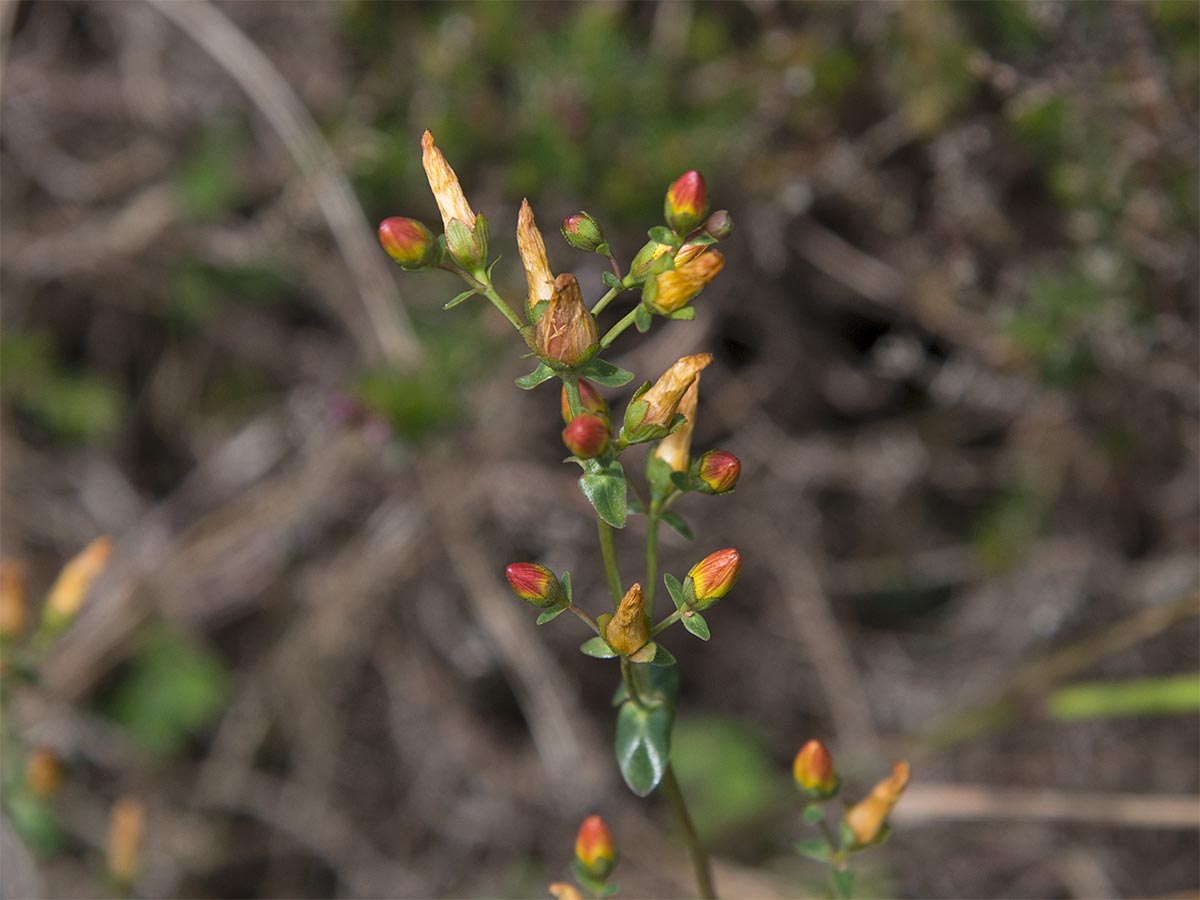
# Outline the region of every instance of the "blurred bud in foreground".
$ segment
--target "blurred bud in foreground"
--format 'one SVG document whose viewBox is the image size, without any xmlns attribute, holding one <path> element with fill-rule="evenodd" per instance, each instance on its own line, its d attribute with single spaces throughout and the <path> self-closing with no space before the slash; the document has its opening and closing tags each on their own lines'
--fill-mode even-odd
<svg viewBox="0 0 1200 900">
<path fill-rule="evenodd" d="M 877 783 L 869 796 L 846 812 L 845 821 L 858 844 L 867 845 L 877 841 L 882 835 L 887 818 L 909 781 L 910 771 L 908 763 L 902 761 L 894 764 L 892 775 Z"/>
<path fill-rule="evenodd" d="M 535 307 L 538 303 L 549 302 L 554 292 L 554 277 L 549 264 L 544 240 L 536 225 L 532 211 L 527 199 L 524 199 L 519 212 L 517 231 L 517 243 L 520 257 L 525 271 L 528 291 L 527 296 L 527 312 L 530 323 L 536 321 Z"/>
<path fill-rule="evenodd" d="M 92 585 L 108 564 L 113 548 L 112 537 L 103 536 L 96 539 L 64 566 L 48 593 L 42 616 L 43 627 L 52 634 L 64 628 L 76 615 L 83 604 Z"/>
<path fill-rule="evenodd" d="M 583 900 L 583 895 L 575 886 L 565 882 L 556 882 L 548 885 L 547 890 L 556 900 Z"/>
<path fill-rule="evenodd" d="M 26 759 L 25 772 L 26 783 L 33 794 L 43 800 L 55 795 L 61 785 L 64 777 L 63 768 L 56 754 L 47 748 L 36 748 L 29 752 Z"/>
<path fill-rule="evenodd" d="M 595 387 L 585 380 L 580 379 L 578 384 L 579 388 L 582 412 L 604 415 L 608 415 L 608 405 Z M 569 423 L 572 419 L 566 385 L 561 388 L 561 412 L 564 423 Z"/>
<path fill-rule="evenodd" d="M 630 588 L 621 601 L 611 620 L 606 627 L 605 639 L 612 648 L 622 655 L 631 656 L 646 645 L 649 640 L 649 625 L 645 613 L 644 595 L 640 584 L 635 583 Z"/>
<path fill-rule="evenodd" d="M 704 558 L 689 571 L 688 577 L 692 580 L 696 602 L 692 605 L 694 609 L 702 610 L 707 608 L 727 594 L 733 587 L 740 573 L 741 562 L 740 555 L 736 549 L 728 548 L 715 552 Z"/>
<path fill-rule="evenodd" d="M 573 419 L 562 431 L 562 440 L 569 451 L 575 456 L 581 459 L 590 459 L 601 455 L 608 447 L 610 435 L 610 426 L 606 417 L 588 413 L 583 413 Z"/>
<path fill-rule="evenodd" d="M 5 560 L 0 562 L 0 640 L 18 640 L 25 632 L 27 626 L 28 612 L 23 566 L 15 561 Z"/>
<path fill-rule="evenodd" d="M 425 268 L 437 262 L 436 238 L 425 225 L 414 219 L 402 217 L 390 217 L 381 222 L 378 228 L 378 238 L 381 245 L 390 258 L 406 270 L 413 270 Z"/>
<path fill-rule="evenodd" d="M 557 576 L 545 566 L 528 562 L 512 563 L 506 567 L 506 577 L 511 587 L 518 597 L 540 608 L 546 608 L 567 602 L 565 592 Z"/>
<path fill-rule="evenodd" d="M 712 355 L 707 353 L 688 355 L 676 361 L 658 380 L 655 384 L 630 403 L 625 416 L 625 428 L 632 432 L 644 426 L 669 426 L 685 393 L 700 372 L 712 362 Z"/>
<path fill-rule="evenodd" d="M 144 827 L 144 809 L 141 803 L 131 797 L 122 797 L 115 804 L 110 815 L 106 855 L 108 872 L 116 883 L 126 888 L 131 884 L 138 872 L 140 851 Z"/>
<path fill-rule="evenodd" d="M 703 226 L 706 233 L 718 240 L 726 239 L 733 231 L 733 219 L 727 210 L 716 210 L 706 219 Z"/>
<path fill-rule="evenodd" d="M 832 758 L 825 746 L 819 740 L 810 740 L 798 751 L 793 764 L 793 775 L 798 786 L 805 791 L 814 799 L 826 799 L 833 796 L 837 791 L 839 780 L 835 770 Z"/>
<path fill-rule="evenodd" d="M 687 419 L 681 427 L 660 441 L 654 452 L 654 456 L 664 461 L 674 471 L 687 471 L 690 461 L 690 448 L 698 400 L 698 390 L 701 377 L 698 372 L 691 384 L 686 390 L 675 411 Z"/>
<path fill-rule="evenodd" d="M 572 247 L 587 252 L 602 252 L 606 242 L 601 228 L 594 218 L 584 210 L 567 217 L 564 221 L 561 229 L 564 237 Z"/>
<path fill-rule="evenodd" d="M 599 334 L 595 319 L 584 302 L 578 282 L 574 275 L 567 273 L 558 276 L 554 283 L 552 296 L 536 327 L 536 350 L 540 356 L 566 367 L 573 367 L 589 358 L 598 346 Z"/>
<path fill-rule="evenodd" d="M 488 234 L 486 220 L 476 216 L 466 199 L 456 175 L 435 143 L 431 132 L 426 130 L 422 137 L 422 163 L 443 220 L 447 250 L 455 262 L 471 273 L 477 271 L 486 263 Z"/>
<path fill-rule="evenodd" d="M 695 478 L 700 484 L 699 491 L 709 494 L 723 494 L 734 490 L 740 475 L 740 461 L 734 454 L 723 450 L 710 450 L 701 457 L 695 468 Z"/>
<path fill-rule="evenodd" d="M 656 291 L 652 300 L 646 304 L 651 311 L 663 315 L 673 313 L 690 303 L 724 268 L 724 255 L 714 248 L 701 253 L 680 267 L 658 274 L 655 279 Z"/>
<path fill-rule="evenodd" d="M 610 831 L 600 816 L 592 814 L 582 823 L 577 836 L 575 848 L 576 858 L 589 877 L 598 881 L 604 881 L 612 871 L 616 861 L 616 851 Z"/>
<path fill-rule="evenodd" d="M 682 175 L 672 183 L 667 192 L 664 203 L 664 214 L 667 225 L 678 234 L 685 235 L 690 232 L 703 221 L 708 211 L 708 196 L 705 181 L 698 171 L 692 170 Z"/>
</svg>

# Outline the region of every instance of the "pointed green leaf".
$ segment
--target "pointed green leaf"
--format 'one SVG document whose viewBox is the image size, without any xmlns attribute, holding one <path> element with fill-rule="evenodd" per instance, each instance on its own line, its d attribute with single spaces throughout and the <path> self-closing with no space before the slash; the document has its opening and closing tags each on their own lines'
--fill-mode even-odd
<svg viewBox="0 0 1200 900">
<path fill-rule="evenodd" d="M 669 228 L 660 225 L 651 227 L 647 233 L 649 238 L 661 244 L 665 244 L 671 246 L 678 246 L 680 242 L 679 237 Z"/>
<path fill-rule="evenodd" d="M 539 362 L 536 368 L 530 373 L 515 380 L 516 385 L 523 390 L 530 390 L 555 376 L 554 371 L 544 363 Z"/>
<path fill-rule="evenodd" d="M 623 282 L 613 273 L 609 271 L 605 271 L 602 275 L 602 280 L 605 285 L 611 288 L 621 287 Z"/>
<path fill-rule="evenodd" d="M 688 473 L 674 470 L 669 477 L 675 488 L 682 492 L 687 492 L 690 488 L 690 483 Z"/>
<path fill-rule="evenodd" d="M 542 625 L 548 623 L 561 614 L 566 611 L 567 607 L 563 606 L 557 606 L 542 612 L 538 617 L 536 621 L 536 625 Z"/>
<path fill-rule="evenodd" d="M 834 888 L 835 897 L 841 900 L 848 900 L 854 896 L 853 891 L 854 873 L 848 869 L 841 869 L 834 867 L 831 871 L 831 881 Z"/>
<path fill-rule="evenodd" d="M 616 657 L 618 655 L 600 636 L 591 638 L 580 646 L 580 651 L 586 655 L 600 659 L 607 659 Z"/>
<path fill-rule="evenodd" d="M 634 378 L 634 374 L 597 357 L 588 362 L 580 371 L 580 375 L 597 384 L 608 387 L 621 387 L 628 383 Z"/>
<path fill-rule="evenodd" d="M 699 613 L 692 611 L 683 615 L 681 620 L 686 630 L 703 641 L 708 641 L 710 638 L 710 632 L 706 621 Z"/>
<path fill-rule="evenodd" d="M 652 324 L 652 315 L 649 309 L 643 304 L 638 306 L 635 313 L 634 324 L 639 333 L 646 333 L 650 328 Z"/>
<path fill-rule="evenodd" d="M 627 511 L 627 485 L 619 463 L 615 463 L 601 473 L 585 474 L 579 480 L 581 491 L 593 506 L 600 518 L 615 528 L 624 528 Z"/>
<path fill-rule="evenodd" d="M 810 803 L 805 808 L 803 814 L 803 818 L 806 823 L 810 825 L 815 825 L 822 821 L 825 817 L 825 812 L 823 807 L 817 803 Z"/>
<path fill-rule="evenodd" d="M 650 665 L 659 667 L 672 666 L 676 664 L 674 656 L 664 647 L 660 644 L 655 643 L 655 655 L 649 661 Z"/>
<path fill-rule="evenodd" d="M 669 314 L 668 318 L 675 320 L 689 321 L 694 320 L 696 312 L 693 306 L 689 305 L 676 310 Z"/>
<path fill-rule="evenodd" d="M 660 520 L 666 524 L 690 542 L 694 537 L 691 529 L 683 518 L 678 514 L 671 511 L 660 514 Z"/>
<path fill-rule="evenodd" d="M 798 842 L 794 845 L 794 849 L 800 854 L 806 857 L 822 862 L 828 862 L 830 859 L 830 853 L 829 848 L 825 841 L 821 839 L 811 839 Z"/>
<path fill-rule="evenodd" d="M 684 607 L 683 598 L 683 587 L 676 577 L 666 572 L 663 577 L 664 583 L 669 594 L 677 609 Z"/>
<path fill-rule="evenodd" d="M 469 289 L 457 295 L 451 300 L 444 304 L 443 309 L 448 310 L 458 305 L 478 293 L 475 289 Z"/>
<path fill-rule="evenodd" d="M 651 793 L 662 780 L 669 761 L 671 714 L 665 703 L 646 708 L 640 707 L 628 700 L 620 708 L 617 719 L 615 749 L 618 766 L 627 785 L 637 796 L 644 797 Z"/>
<path fill-rule="evenodd" d="M 560 581 L 564 589 L 568 602 L 573 601 L 571 578 L 569 571 L 564 571 L 560 577 Z"/>
</svg>

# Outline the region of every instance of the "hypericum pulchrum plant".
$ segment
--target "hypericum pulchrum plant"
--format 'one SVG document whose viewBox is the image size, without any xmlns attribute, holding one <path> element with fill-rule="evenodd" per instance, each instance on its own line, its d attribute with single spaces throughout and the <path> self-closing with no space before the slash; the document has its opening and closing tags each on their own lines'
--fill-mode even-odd
<svg viewBox="0 0 1200 900">
<path fill-rule="evenodd" d="M 467 288 L 444 305 L 447 310 L 479 294 L 488 300 L 512 326 L 538 364 L 515 384 L 526 391 L 556 379 L 561 385 L 562 439 L 572 463 L 581 467 L 580 490 L 593 507 L 612 608 L 595 616 L 577 602 L 570 576 L 534 562 L 513 562 L 505 574 L 516 595 L 539 609 L 539 626 L 569 611 L 592 633 L 579 649 L 586 655 L 619 664 L 615 750 L 619 770 L 631 791 L 642 797 L 662 788 L 680 824 L 702 898 L 716 897 L 709 868 L 669 758 L 678 684 L 674 657 L 657 639 L 676 622 L 701 641 L 709 641 L 710 628 L 702 613 L 732 590 L 741 569 L 741 556 L 735 548 L 718 549 L 697 561 L 681 579 L 667 572 L 660 576 L 675 610 L 655 622 L 658 529 L 662 523 L 692 540 L 691 527 L 671 506 L 686 492 L 726 495 L 735 489 L 742 468 L 736 456 L 719 448 L 693 455 L 691 445 L 701 372 L 713 359 L 707 352 L 684 356 L 657 379 L 638 386 L 618 419 L 597 389 L 625 387 L 636 375 L 601 358 L 630 327 L 645 334 L 657 318 L 694 319 L 693 301 L 724 267 L 724 255 L 714 246 L 732 232 L 732 219 L 724 209 L 709 213 L 708 187 L 698 171 L 689 171 L 670 184 L 664 202 L 664 224 L 649 228 L 648 239 L 624 271 L 594 216 L 582 211 L 565 219 L 560 232 L 572 248 L 605 256 L 611 270 L 603 273 L 604 293 L 589 307 L 575 275 L 551 271 L 544 242 L 527 200 L 521 204 L 515 236 L 527 283 L 527 295 L 515 310 L 493 284 L 489 221 L 471 208 L 452 169 L 427 130 L 422 137 L 423 164 L 444 225 L 440 236 L 415 219 L 392 217 L 379 224 L 379 240 L 387 254 L 405 270 L 440 268 L 460 276 Z M 592 816 L 580 828 L 573 871 L 579 885 L 598 898 L 616 892 L 608 878 L 617 857 L 612 837 L 600 817 Z M 646 518 L 645 578 L 626 587 L 618 565 L 613 530 L 625 527 L 629 515 Z M 620 458 L 627 448 L 652 442 L 642 490 L 628 479 Z M 596 317 L 629 290 L 638 292 L 632 307 L 602 335 Z M 865 839 L 858 846 L 830 844 L 825 857 L 839 874 L 846 872 L 844 854 L 873 842 Z M 571 884 L 555 883 L 550 891 L 562 899 L 580 896 Z M 877 836 L 887 812 L 883 810 L 871 839 Z"/>
</svg>

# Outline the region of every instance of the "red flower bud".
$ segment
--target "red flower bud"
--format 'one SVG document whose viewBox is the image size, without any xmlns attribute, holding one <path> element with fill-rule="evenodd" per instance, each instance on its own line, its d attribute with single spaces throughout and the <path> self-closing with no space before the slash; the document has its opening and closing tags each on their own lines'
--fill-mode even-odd
<svg viewBox="0 0 1200 900">
<path fill-rule="evenodd" d="M 597 252 L 606 243 L 601 228 L 594 218 L 586 212 L 581 211 L 568 217 L 564 220 L 561 231 L 564 237 L 572 247 L 587 252 Z"/>
<path fill-rule="evenodd" d="M 717 210 L 707 217 L 703 226 L 705 231 L 712 237 L 719 240 L 726 239 L 733 231 L 733 221 L 728 211 L 724 210 Z"/>
<path fill-rule="evenodd" d="M 608 404 L 592 384 L 581 379 L 579 385 L 582 412 L 588 412 L 600 415 L 608 415 Z M 565 384 L 561 392 L 561 412 L 564 423 L 569 423 L 571 419 L 568 397 Z"/>
<path fill-rule="evenodd" d="M 809 740 L 796 755 L 793 766 L 793 774 L 797 785 L 808 793 L 815 799 L 827 799 L 836 793 L 839 781 L 831 756 L 823 744 L 817 740 Z"/>
<path fill-rule="evenodd" d="M 678 178 L 669 188 L 664 203 L 664 213 L 666 222 L 677 234 L 686 235 L 704 220 L 708 210 L 708 202 L 707 189 L 703 178 L 697 170 L 691 170 Z"/>
<path fill-rule="evenodd" d="M 590 459 L 600 455 L 607 449 L 610 436 L 610 426 L 606 417 L 588 413 L 582 413 L 571 421 L 562 431 L 562 439 L 567 448 L 573 455 L 582 459 Z"/>
<path fill-rule="evenodd" d="M 545 566 L 526 562 L 509 564 L 506 569 L 506 577 L 513 591 L 523 600 L 541 608 L 546 608 L 560 604 L 566 599 L 564 590 L 557 576 Z"/>
<path fill-rule="evenodd" d="M 736 549 L 728 548 L 713 553 L 691 568 L 688 577 L 692 580 L 696 601 L 693 607 L 700 610 L 705 609 L 727 594 L 732 588 L 740 573 L 741 562 L 740 555 Z"/>
<path fill-rule="evenodd" d="M 740 475 L 740 462 L 734 454 L 723 450 L 710 450 L 701 457 L 696 467 L 696 477 L 701 483 L 700 489 L 703 493 L 722 494 L 734 490 Z"/>
<path fill-rule="evenodd" d="M 604 881 L 612 871 L 616 861 L 616 852 L 611 833 L 600 816 L 594 814 L 585 819 L 578 832 L 575 848 L 576 858 L 589 876 L 599 881 Z"/>
<path fill-rule="evenodd" d="M 405 270 L 421 269 L 433 264 L 436 260 L 436 242 L 434 236 L 427 227 L 417 220 L 403 217 L 390 217 L 381 222 L 378 229 L 378 239 L 386 253 Z"/>
</svg>

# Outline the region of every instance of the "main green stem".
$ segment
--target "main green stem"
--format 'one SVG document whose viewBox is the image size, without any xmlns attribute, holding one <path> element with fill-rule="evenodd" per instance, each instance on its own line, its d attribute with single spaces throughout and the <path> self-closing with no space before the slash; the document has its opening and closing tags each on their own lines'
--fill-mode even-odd
<svg viewBox="0 0 1200 900">
<path fill-rule="evenodd" d="M 646 575 L 645 598 L 647 618 L 653 620 L 657 575 L 658 506 L 657 501 L 652 501 L 648 513 L 646 548 Z"/>
<path fill-rule="evenodd" d="M 702 900 L 716 900 L 717 895 L 712 880 L 708 859 L 702 847 L 687 808 L 684 798 L 673 768 L 668 765 L 662 782 L 662 786 L 683 831 L 683 836 L 691 857 L 694 874 Z"/>
<path fill-rule="evenodd" d="M 619 605 L 623 595 L 622 583 L 616 558 L 613 527 L 597 516 L 597 524 L 603 560 L 610 590 L 613 599 L 614 609 Z"/>
<path fill-rule="evenodd" d="M 639 307 L 637 305 L 621 319 L 605 334 L 600 343 L 601 350 L 607 349 L 616 339 L 625 330 L 634 323 L 637 311 Z"/>
</svg>

